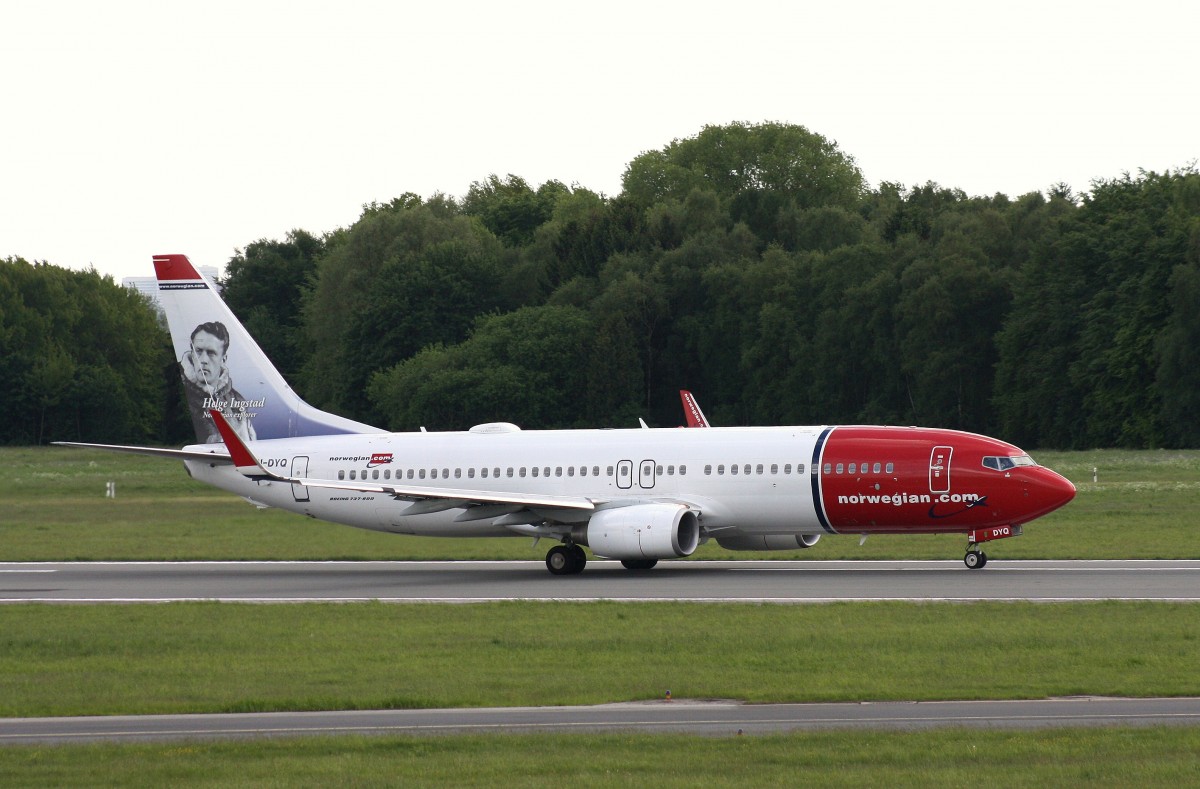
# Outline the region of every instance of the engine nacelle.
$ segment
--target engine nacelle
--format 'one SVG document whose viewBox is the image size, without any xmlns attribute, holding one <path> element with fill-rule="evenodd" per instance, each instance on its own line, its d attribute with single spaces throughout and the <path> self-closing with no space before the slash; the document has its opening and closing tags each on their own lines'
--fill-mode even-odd
<svg viewBox="0 0 1200 789">
<path fill-rule="evenodd" d="M 717 537 L 716 541 L 722 548 L 735 551 L 759 551 L 792 550 L 812 547 L 820 540 L 821 534 L 790 534 L 788 535 L 752 535 Z"/>
<path fill-rule="evenodd" d="M 663 559 L 689 556 L 699 544 L 699 522 L 696 514 L 685 507 L 673 504 L 644 504 L 598 511 L 592 516 L 586 526 L 579 529 L 583 533 L 577 541 L 586 543 L 596 555 L 614 559 Z"/>
</svg>

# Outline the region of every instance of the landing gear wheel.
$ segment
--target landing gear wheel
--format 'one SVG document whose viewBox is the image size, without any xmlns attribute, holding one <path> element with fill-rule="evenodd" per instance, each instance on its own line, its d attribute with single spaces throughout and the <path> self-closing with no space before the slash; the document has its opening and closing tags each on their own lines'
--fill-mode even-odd
<svg viewBox="0 0 1200 789">
<path fill-rule="evenodd" d="M 582 547 L 577 544 L 572 544 L 568 547 L 571 554 L 573 565 L 572 573 L 577 573 L 582 572 L 586 565 L 587 561 L 586 555 Z"/>
<path fill-rule="evenodd" d="M 579 545 L 557 545 L 549 550 L 546 557 L 546 566 L 551 573 L 557 575 L 567 575 L 581 573 L 586 563 L 586 556 Z"/>
<path fill-rule="evenodd" d="M 630 559 L 628 560 L 622 560 L 621 563 L 626 569 L 633 570 L 650 570 L 657 564 L 657 560 L 653 559 Z"/>
<path fill-rule="evenodd" d="M 964 562 L 967 568 L 972 569 L 981 569 L 987 562 L 986 554 L 976 550 L 971 550 L 966 552 L 964 558 Z"/>
</svg>

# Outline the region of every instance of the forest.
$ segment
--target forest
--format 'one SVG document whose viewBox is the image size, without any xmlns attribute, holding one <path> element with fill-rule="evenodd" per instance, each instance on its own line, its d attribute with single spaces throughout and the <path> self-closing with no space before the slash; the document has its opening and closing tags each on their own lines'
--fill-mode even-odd
<svg viewBox="0 0 1200 789">
<path fill-rule="evenodd" d="M 536 186 L 515 175 L 488 175 L 462 196 L 402 194 L 389 202 L 368 204 L 350 227 L 251 241 L 225 264 L 224 298 L 299 393 L 316 406 L 391 430 L 458 430 L 485 421 L 509 421 L 531 428 L 660 426 L 683 424 L 677 390 L 691 388 L 714 425 L 885 423 L 957 428 L 993 435 L 1029 448 L 1200 447 L 1200 173 L 1193 162 L 1176 170 L 1098 178 L 1079 194 L 1063 183 L 1023 196 L 973 196 L 939 184 L 869 186 L 849 152 L 800 125 L 736 123 L 711 127 L 638 156 L 626 166 L 619 195 L 607 196 L 553 180 Z M 34 444 L 62 440 L 180 444 L 191 440 L 166 329 L 146 299 L 97 273 L 0 258 L 0 444 Z"/>
</svg>

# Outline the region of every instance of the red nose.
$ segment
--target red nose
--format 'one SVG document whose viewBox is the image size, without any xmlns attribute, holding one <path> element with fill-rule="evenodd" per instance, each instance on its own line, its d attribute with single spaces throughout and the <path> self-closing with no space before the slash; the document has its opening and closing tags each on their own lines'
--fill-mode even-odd
<svg viewBox="0 0 1200 789">
<path fill-rule="evenodd" d="M 1070 502 L 1076 496 L 1076 488 L 1072 482 L 1052 470 L 1042 467 L 1029 469 L 1026 491 L 1028 512 L 1024 520 L 1032 520 L 1056 510 Z"/>
</svg>

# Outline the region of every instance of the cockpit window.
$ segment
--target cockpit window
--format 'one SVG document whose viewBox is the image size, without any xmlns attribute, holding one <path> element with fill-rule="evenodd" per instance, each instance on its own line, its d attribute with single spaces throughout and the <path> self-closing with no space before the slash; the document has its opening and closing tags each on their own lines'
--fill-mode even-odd
<svg viewBox="0 0 1200 789">
<path fill-rule="evenodd" d="M 990 456 L 984 457 L 982 463 L 984 467 L 999 471 L 1004 471 L 1021 466 L 1032 466 L 1037 465 L 1029 455 L 1019 455 L 1017 456 Z"/>
</svg>

